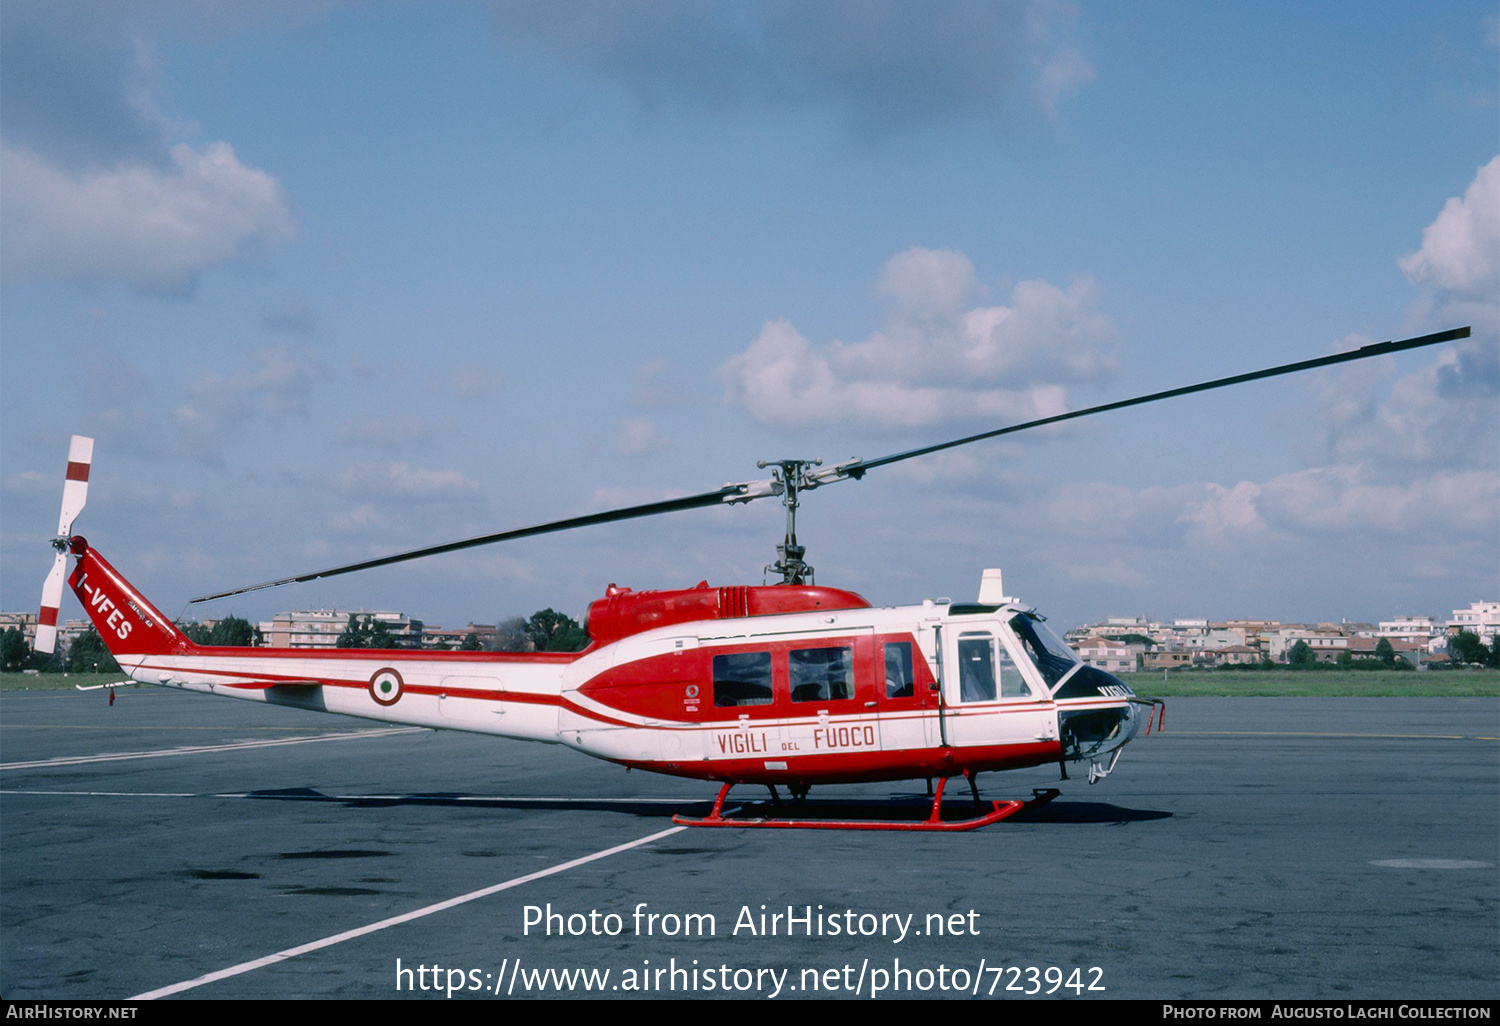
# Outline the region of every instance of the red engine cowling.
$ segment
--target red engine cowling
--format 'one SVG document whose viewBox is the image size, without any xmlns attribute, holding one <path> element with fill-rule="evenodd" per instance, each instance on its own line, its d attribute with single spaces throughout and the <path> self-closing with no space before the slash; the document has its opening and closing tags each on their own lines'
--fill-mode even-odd
<svg viewBox="0 0 1500 1026">
<path fill-rule="evenodd" d="M 675 623 L 799 612 L 868 608 L 871 604 L 860 595 L 846 590 L 806 585 L 739 586 L 710 588 L 706 581 L 691 589 L 637 592 L 610 584 L 604 597 L 591 604 L 584 625 L 595 644 L 606 644 L 636 633 Z"/>
</svg>

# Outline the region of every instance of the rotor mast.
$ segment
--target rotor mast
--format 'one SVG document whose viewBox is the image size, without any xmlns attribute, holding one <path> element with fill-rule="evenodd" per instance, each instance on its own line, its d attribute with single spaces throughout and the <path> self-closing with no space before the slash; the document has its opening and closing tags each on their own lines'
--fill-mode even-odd
<svg viewBox="0 0 1500 1026">
<path fill-rule="evenodd" d="M 787 523 L 784 541 L 776 547 L 778 558 L 776 562 L 765 567 L 765 573 L 780 573 L 783 584 L 813 583 L 814 569 L 803 560 L 807 548 L 798 543 L 796 535 L 796 512 L 800 503 L 799 494 L 803 489 L 811 489 L 824 482 L 808 471 L 810 467 L 821 466 L 822 458 L 810 460 L 788 459 L 771 461 L 761 460 L 756 464 L 761 470 L 769 466 L 773 468 L 772 493 L 780 495 L 787 512 Z"/>
</svg>

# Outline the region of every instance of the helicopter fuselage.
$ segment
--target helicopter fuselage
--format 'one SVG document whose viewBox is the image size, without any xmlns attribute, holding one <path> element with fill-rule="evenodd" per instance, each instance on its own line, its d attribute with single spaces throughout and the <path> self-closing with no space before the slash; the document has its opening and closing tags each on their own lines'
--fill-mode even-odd
<svg viewBox="0 0 1500 1026">
<path fill-rule="evenodd" d="M 942 777 L 1078 760 L 1109 766 L 1139 725 L 1138 701 L 1120 680 L 1081 663 L 1028 609 L 1009 599 L 984 605 L 957 605 L 944 601 L 875 609 L 853 592 L 811 586 L 711 587 L 640 593 L 614 587 L 589 610 L 590 647 L 579 653 L 428 652 L 408 650 L 226 648 L 194 645 L 81 538 L 73 539 L 78 562 L 69 582 L 120 664 L 134 681 L 375 720 L 556 744 L 633 768 L 702 779 L 787 785 Z"/>
</svg>

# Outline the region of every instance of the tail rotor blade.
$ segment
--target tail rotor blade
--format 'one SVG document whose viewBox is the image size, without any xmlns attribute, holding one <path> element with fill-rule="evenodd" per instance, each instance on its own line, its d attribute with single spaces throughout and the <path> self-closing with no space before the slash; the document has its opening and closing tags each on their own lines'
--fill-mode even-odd
<svg viewBox="0 0 1500 1026">
<path fill-rule="evenodd" d="M 58 619 L 67 570 L 67 542 L 70 538 L 72 525 L 85 506 L 94 439 L 75 435 L 70 440 L 67 468 L 56 540 L 57 553 L 51 570 L 44 584 L 41 605 L 33 650 L 40 653 L 51 653 L 55 651 Z"/>
<path fill-rule="evenodd" d="M 64 539 L 70 535 L 72 523 L 85 506 L 94 440 L 90 438 L 73 435 L 70 441 L 67 471 L 57 536 Z"/>
<path fill-rule="evenodd" d="M 51 653 L 55 651 L 58 618 L 67 569 L 65 552 L 58 552 L 54 561 L 53 567 L 44 584 L 41 602 L 41 607 L 33 650 L 39 653 Z"/>
</svg>

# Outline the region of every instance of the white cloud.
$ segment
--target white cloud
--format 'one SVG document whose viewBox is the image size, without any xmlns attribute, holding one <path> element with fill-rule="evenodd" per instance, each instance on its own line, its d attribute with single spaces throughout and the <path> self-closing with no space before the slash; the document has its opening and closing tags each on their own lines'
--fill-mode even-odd
<svg viewBox="0 0 1500 1026">
<path fill-rule="evenodd" d="M 455 370 L 449 376 L 450 383 L 456 395 L 463 400 L 486 399 L 499 392 L 504 386 L 504 374 L 476 364 L 470 364 Z"/>
<path fill-rule="evenodd" d="M 0 196 L 0 215 L 6 227 L 0 247 L 7 276 L 23 279 L 55 278 L 88 284 L 119 283 L 148 292 L 185 292 L 198 274 L 209 267 L 240 259 L 256 246 L 289 238 L 295 230 L 284 192 L 274 176 L 240 163 L 229 144 L 220 142 L 197 149 L 182 143 L 171 148 L 171 167 L 163 168 L 143 163 L 122 163 L 106 169 L 70 171 L 26 149 L 8 145 L 0 147 L 0 173 L 6 184 Z"/>
<path fill-rule="evenodd" d="M 1434 222 L 1423 230 L 1422 249 L 1401 259 L 1398 264 L 1409 280 L 1418 283 L 1429 283 L 1460 298 L 1493 303 L 1500 294 L 1500 155 L 1479 169 L 1462 198 L 1450 197 Z"/>
<path fill-rule="evenodd" d="M 1152 579 L 1119 557 L 1114 557 L 1099 563 L 1064 563 L 1061 567 L 1063 574 L 1071 581 L 1082 584 L 1102 584 L 1135 589 L 1144 589 L 1152 585 Z"/>
<path fill-rule="evenodd" d="M 1248 480 L 1228 489 L 1212 482 L 1204 486 L 1206 494 L 1202 500 L 1190 503 L 1187 509 L 1179 519 L 1189 524 L 1188 541 L 1199 544 L 1216 545 L 1224 542 L 1228 535 L 1263 531 L 1267 524 L 1256 509 L 1255 501 L 1262 487 Z"/>
<path fill-rule="evenodd" d="M 1447 533 L 1452 538 L 1493 536 L 1500 523 L 1500 477 L 1488 471 L 1442 471 L 1420 478 L 1394 482 L 1378 479 L 1368 465 L 1316 467 L 1279 476 L 1261 485 L 1256 506 L 1273 527 L 1295 530 L 1347 532 L 1361 529 L 1393 536 Z"/>
<path fill-rule="evenodd" d="M 894 256 L 881 271 L 878 291 L 892 302 L 885 327 L 865 340 L 815 349 L 785 320 L 767 321 L 756 341 L 721 367 L 729 402 L 744 406 L 758 421 L 793 429 L 841 421 L 893 429 L 981 419 L 988 421 L 1030 419 L 1066 411 L 1066 384 L 1099 379 L 1115 371 L 1112 323 L 1096 310 L 1099 289 L 1087 278 L 1064 289 L 1043 281 L 1024 281 L 1013 288 L 1010 306 L 968 306 L 981 293 L 970 261 L 962 253 L 912 248 Z"/>
<path fill-rule="evenodd" d="M 979 291 L 972 262 L 961 252 L 946 250 L 941 251 L 912 247 L 891 258 L 883 267 L 879 278 L 878 291 L 892 299 L 905 316 L 913 318 L 955 316 Z"/>
<path fill-rule="evenodd" d="M 623 422 L 617 430 L 613 448 L 617 454 L 628 456 L 638 456 L 661 450 L 669 445 L 669 440 L 652 421 L 646 418 L 631 418 Z"/>
<path fill-rule="evenodd" d="M 25 471 L 0 477 L 0 488 L 6 496 L 37 495 L 47 495 L 54 491 L 60 492 L 62 487 L 56 475 L 50 476 L 38 471 Z"/>
<path fill-rule="evenodd" d="M 682 497 L 685 493 L 679 490 L 671 490 L 642 486 L 602 486 L 595 489 L 591 494 L 587 504 L 588 511 L 592 512 L 622 508 L 664 501 L 669 499 Z"/>
<path fill-rule="evenodd" d="M 421 447 L 431 443 L 435 435 L 435 426 L 425 418 L 397 413 L 388 413 L 383 415 L 345 421 L 338 429 L 338 437 L 341 442 L 381 450 L 392 451 L 410 447 Z"/>
<path fill-rule="evenodd" d="M 382 463 L 358 463 L 347 468 L 339 477 L 339 486 L 348 495 L 380 499 L 391 498 L 426 500 L 446 500 L 466 498 L 478 494 L 477 486 L 457 470 L 434 470 L 413 466 L 404 460 Z M 375 511 L 369 510 L 364 519 L 355 522 L 373 522 Z"/>
<path fill-rule="evenodd" d="M 1092 82 L 1096 76 L 1095 67 L 1076 49 L 1066 49 L 1059 52 L 1040 69 L 1037 82 L 1037 92 L 1041 106 L 1048 115 L 1056 117 L 1061 99 L 1064 95 Z"/>
<path fill-rule="evenodd" d="M 258 366 L 251 370 L 238 372 L 227 377 L 214 373 L 203 375 L 192 386 L 192 402 L 175 409 L 177 426 L 188 433 L 190 442 L 202 449 L 201 455 L 213 459 L 224 437 L 231 429 L 256 416 L 275 418 L 306 413 L 305 401 L 313 381 L 313 366 L 287 348 L 278 347 L 253 354 Z"/>
<path fill-rule="evenodd" d="M 1387 467 L 1387 472 L 1409 477 L 1409 466 L 1497 466 L 1500 462 L 1500 447 L 1496 446 L 1497 418 L 1500 414 L 1500 356 L 1492 342 L 1445 343 L 1425 366 L 1398 377 L 1396 360 L 1385 357 L 1318 374 L 1311 383 L 1318 400 L 1318 408 L 1302 434 L 1311 463 L 1368 463 Z"/>
<path fill-rule="evenodd" d="M 372 503 L 364 503 L 352 509 L 335 515 L 328 520 L 328 528 L 340 534 L 361 534 L 372 528 L 382 526 L 387 520 Z M 331 550 L 326 541 L 320 541 L 317 546 L 320 550 L 317 554 L 320 558 L 328 556 Z"/>
</svg>

